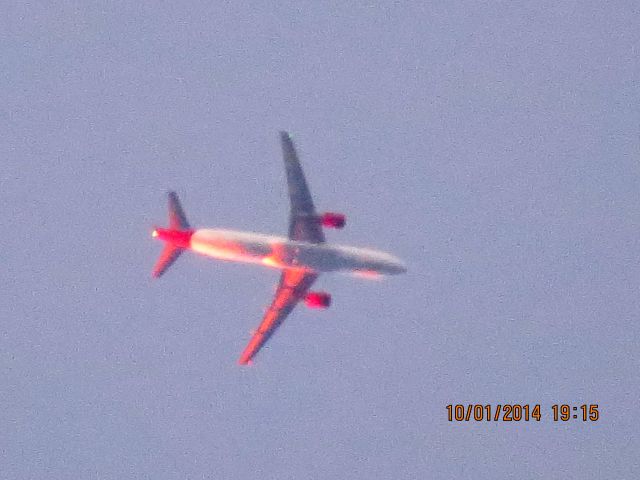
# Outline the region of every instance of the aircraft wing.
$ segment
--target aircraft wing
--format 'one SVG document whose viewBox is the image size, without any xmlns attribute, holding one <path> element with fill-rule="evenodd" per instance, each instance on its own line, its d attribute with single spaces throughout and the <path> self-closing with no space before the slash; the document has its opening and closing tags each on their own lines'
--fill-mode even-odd
<svg viewBox="0 0 640 480">
<path fill-rule="evenodd" d="M 289 238 L 293 240 L 309 242 L 310 243 L 323 243 L 325 239 L 322 227 L 317 220 L 316 213 L 312 198 L 293 143 L 288 133 L 280 131 L 290 202 L 290 209 Z"/>
<path fill-rule="evenodd" d="M 290 203 L 289 239 L 313 243 L 323 243 L 325 239 L 322 227 L 317 220 L 316 213 L 312 198 L 293 143 L 288 132 L 280 132 Z M 303 299 L 311 286 L 319 274 L 299 269 L 286 269 L 282 271 L 279 284 L 274 298 L 260 325 L 256 331 L 239 359 L 239 364 L 248 364 L 283 322 L 299 301 Z"/>
<path fill-rule="evenodd" d="M 298 269 L 285 269 L 282 272 L 279 284 L 274 298 L 259 327 L 254 333 L 252 338 L 239 359 L 239 363 L 244 365 L 250 363 L 254 357 L 291 312 L 299 301 L 305 297 L 306 293 L 318 275 L 314 273 Z"/>
</svg>

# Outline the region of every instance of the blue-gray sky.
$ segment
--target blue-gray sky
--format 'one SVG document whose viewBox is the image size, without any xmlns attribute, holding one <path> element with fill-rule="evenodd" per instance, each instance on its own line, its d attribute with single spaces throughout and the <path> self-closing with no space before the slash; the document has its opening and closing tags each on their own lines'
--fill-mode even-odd
<svg viewBox="0 0 640 480">
<path fill-rule="evenodd" d="M 592 2 L 294 2 L 240 6 L 233 2 L 66 2 L 4 4 L 0 21 L 0 206 L 3 230 L 0 239 L 0 478 L 17 478 L 274 478 L 635 478 L 639 477 L 639 295 L 640 12 L 636 1 Z M 322 276 L 317 286 L 334 294 L 334 307 L 322 313 L 298 308 L 250 369 L 241 369 L 235 362 L 273 294 L 278 272 L 184 255 L 161 281 L 151 282 L 150 270 L 161 247 L 149 237 L 151 224 L 165 222 L 166 190 L 177 189 L 192 224 L 279 233 L 286 232 L 288 207 L 277 130 L 293 133 L 318 207 L 347 213 L 348 229 L 328 235 L 330 241 L 387 249 L 408 261 L 407 275 L 371 284 L 344 276 Z M 448 423 L 447 403 L 541 403 L 544 417 L 540 423 Z M 599 403 L 602 417 L 597 423 L 553 423 L 551 403 Z"/>
</svg>

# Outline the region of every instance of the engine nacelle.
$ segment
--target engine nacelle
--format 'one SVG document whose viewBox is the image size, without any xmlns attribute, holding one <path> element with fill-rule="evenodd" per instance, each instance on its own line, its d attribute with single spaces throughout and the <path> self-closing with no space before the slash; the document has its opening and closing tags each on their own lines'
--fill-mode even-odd
<svg viewBox="0 0 640 480">
<path fill-rule="evenodd" d="M 325 292 L 309 292 L 306 296 L 304 300 L 307 307 L 310 308 L 324 309 L 329 307 L 331 304 L 331 295 Z"/>
<path fill-rule="evenodd" d="M 319 216 L 319 220 L 323 227 L 329 228 L 342 229 L 346 224 L 346 217 L 344 214 L 331 212 L 325 212 Z"/>
</svg>

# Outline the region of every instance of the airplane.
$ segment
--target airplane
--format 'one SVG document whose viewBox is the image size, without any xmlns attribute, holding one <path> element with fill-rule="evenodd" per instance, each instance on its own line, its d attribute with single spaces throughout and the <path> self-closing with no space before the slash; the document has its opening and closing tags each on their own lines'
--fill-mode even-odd
<svg viewBox="0 0 640 480">
<path fill-rule="evenodd" d="M 321 291 L 309 291 L 320 273 L 331 272 L 351 273 L 365 278 L 405 273 L 407 268 L 402 261 L 390 254 L 376 250 L 326 243 L 323 228 L 343 229 L 346 223 L 346 215 L 330 212 L 318 214 L 316 209 L 293 143 L 288 133 L 283 130 L 280 134 L 283 152 L 290 203 L 290 214 L 288 238 L 270 235 L 221 229 L 193 229 L 188 222 L 176 193 L 170 191 L 168 195 L 169 228 L 153 228 L 152 236 L 166 242 L 152 273 L 153 278 L 158 278 L 171 266 L 185 249 L 216 259 L 265 265 L 282 271 L 275 296 L 262 321 L 239 358 L 239 365 L 251 364 L 256 355 L 301 300 L 310 308 L 328 308 L 331 303 L 331 295 Z"/>
</svg>

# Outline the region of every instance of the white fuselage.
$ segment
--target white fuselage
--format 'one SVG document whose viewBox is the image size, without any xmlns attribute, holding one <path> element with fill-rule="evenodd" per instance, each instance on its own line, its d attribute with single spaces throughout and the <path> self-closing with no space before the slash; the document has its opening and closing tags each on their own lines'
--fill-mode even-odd
<svg viewBox="0 0 640 480">
<path fill-rule="evenodd" d="M 380 274 L 385 275 L 402 273 L 406 271 L 405 265 L 397 258 L 387 253 L 369 249 L 329 244 L 315 244 L 290 240 L 282 237 L 246 232 L 216 229 L 200 229 L 193 232 L 190 241 L 190 247 L 194 251 L 213 258 L 242 262 L 261 264 L 280 269 L 297 268 L 317 272 L 341 272 L 368 275 Z"/>
</svg>

